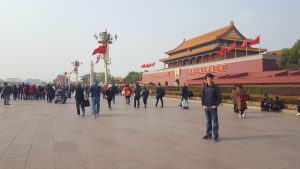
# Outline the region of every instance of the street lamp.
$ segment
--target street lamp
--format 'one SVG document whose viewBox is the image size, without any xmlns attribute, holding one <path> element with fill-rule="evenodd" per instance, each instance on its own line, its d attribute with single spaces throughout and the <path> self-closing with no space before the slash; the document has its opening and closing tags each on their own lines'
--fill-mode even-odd
<svg viewBox="0 0 300 169">
<path fill-rule="evenodd" d="M 64 75 L 64 85 L 67 85 L 67 74 L 69 73 L 65 72 L 63 73 Z"/>
<path fill-rule="evenodd" d="M 70 63 L 74 66 L 74 71 L 76 74 L 76 86 L 78 83 L 78 67 L 84 63 L 78 61 L 78 60 L 75 61 Z"/>
<path fill-rule="evenodd" d="M 118 37 L 116 36 L 118 35 L 114 35 L 114 36 L 107 32 L 107 30 L 105 30 L 105 31 L 98 34 L 99 35 L 95 34 L 94 36 L 97 41 L 97 43 L 102 44 L 107 44 L 107 49 L 106 53 L 101 56 L 101 59 L 103 59 L 105 71 L 105 84 L 107 84 L 108 80 L 107 82 L 108 74 L 108 65 L 112 64 L 111 63 L 111 58 L 109 56 L 109 44 L 112 44 L 114 40 L 115 41 L 116 41 Z"/>
</svg>

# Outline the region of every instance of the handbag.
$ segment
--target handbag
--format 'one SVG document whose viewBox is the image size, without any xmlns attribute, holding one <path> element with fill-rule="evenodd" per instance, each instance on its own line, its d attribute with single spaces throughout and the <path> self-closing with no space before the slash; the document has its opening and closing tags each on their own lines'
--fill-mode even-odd
<svg viewBox="0 0 300 169">
<path fill-rule="evenodd" d="M 83 106 L 85 107 L 89 107 L 90 106 L 90 102 L 89 99 L 84 99 Z"/>
</svg>

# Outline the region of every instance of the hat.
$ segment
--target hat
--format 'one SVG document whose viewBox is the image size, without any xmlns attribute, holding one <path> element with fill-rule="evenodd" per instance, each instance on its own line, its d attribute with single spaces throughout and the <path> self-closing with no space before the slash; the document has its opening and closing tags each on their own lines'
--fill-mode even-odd
<svg viewBox="0 0 300 169">
<path fill-rule="evenodd" d="M 99 83 L 96 79 L 94 82 L 94 84 L 98 84 Z"/>
</svg>

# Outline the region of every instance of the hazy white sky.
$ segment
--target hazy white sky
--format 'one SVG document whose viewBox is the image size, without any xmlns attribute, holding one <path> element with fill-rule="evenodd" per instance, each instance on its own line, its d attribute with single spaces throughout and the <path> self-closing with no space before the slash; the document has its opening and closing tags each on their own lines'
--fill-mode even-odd
<svg viewBox="0 0 300 169">
<path fill-rule="evenodd" d="M 112 59 L 111 74 L 115 76 L 125 76 L 130 70 L 141 71 L 140 64 L 156 61 L 157 66 L 152 70 L 162 68 L 163 64 L 159 63 L 159 59 L 166 57 L 165 52 L 178 46 L 184 38 L 189 39 L 225 26 L 232 20 L 243 35 L 249 38 L 254 38 L 257 34 L 261 35 L 261 46 L 270 50 L 276 50 L 287 47 L 291 47 L 296 40 L 300 38 L 299 8 L 300 4 L 298 0 L 266 1 L 257 0 L 245 1 L 229 0 L 225 1 L 219 0 L 153 0 L 149 1 L 141 0 L 62 0 L 0 0 L 0 80 L 14 77 L 23 79 L 30 78 L 38 78 L 44 80 L 53 80 L 59 74 L 66 71 L 70 72 L 72 68 L 71 62 L 77 59 L 84 63 L 79 70 L 81 75 L 88 73 L 90 61 L 97 59 L 90 54 L 98 46 L 93 35 L 106 29 L 113 34 L 118 34 L 119 38 L 115 43 L 110 46 L 110 55 Z M 103 61 L 95 66 L 95 72 L 103 71 Z"/>
</svg>

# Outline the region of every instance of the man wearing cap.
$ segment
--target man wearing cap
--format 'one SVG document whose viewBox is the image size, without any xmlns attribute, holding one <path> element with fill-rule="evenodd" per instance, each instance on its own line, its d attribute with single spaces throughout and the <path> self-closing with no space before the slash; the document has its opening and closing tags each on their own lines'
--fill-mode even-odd
<svg viewBox="0 0 300 169">
<path fill-rule="evenodd" d="M 99 115 L 100 107 L 100 97 L 101 87 L 97 84 L 100 82 L 96 81 L 95 81 L 93 85 L 90 87 L 89 92 L 90 94 L 91 92 L 92 108 L 92 117 L 94 118 Z"/>
<path fill-rule="evenodd" d="M 219 138 L 219 127 L 217 109 L 222 100 L 220 90 L 218 86 L 213 83 L 214 74 L 209 73 L 205 76 L 207 81 L 208 82 L 204 84 L 202 90 L 201 99 L 203 108 L 204 108 L 207 121 L 206 126 L 206 135 L 202 138 L 207 140 L 212 138 L 212 130 L 214 137 L 214 141 L 217 142 Z M 213 125 L 212 127 L 212 123 L 213 121 Z"/>
</svg>

